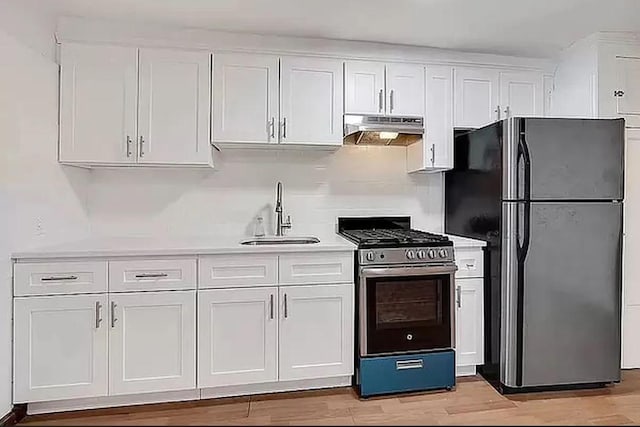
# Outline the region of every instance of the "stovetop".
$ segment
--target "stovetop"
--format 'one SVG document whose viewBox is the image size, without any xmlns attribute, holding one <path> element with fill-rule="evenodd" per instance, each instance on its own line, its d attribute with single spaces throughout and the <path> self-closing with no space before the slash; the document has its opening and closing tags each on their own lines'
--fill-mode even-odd
<svg viewBox="0 0 640 427">
<path fill-rule="evenodd" d="M 400 247 L 432 247 L 451 246 L 454 244 L 445 236 L 439 235 L 418 230 L 410 229 L 384 229 L 363 229 L 343 230 L 340 234 L 358 244 L 360 248 L 389 247 L 389 248 Z"/>
</svg>

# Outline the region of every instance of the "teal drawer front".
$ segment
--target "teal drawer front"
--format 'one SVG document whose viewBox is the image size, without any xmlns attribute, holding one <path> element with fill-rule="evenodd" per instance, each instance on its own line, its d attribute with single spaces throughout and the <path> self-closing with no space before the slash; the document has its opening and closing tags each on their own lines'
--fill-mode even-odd
<svg viewBox="0 0 640 427">
<path fill-rule="evenodd" d="M 455 361 L 454 350 L 440 352 L 416 354 L 397 356 L 388 356 L 359 359 L 360 379 L 360 394 L 364 397 L 375 395 L 384 394 L 445 388 L 451 388 L 455 386 Z"/>
</svg>

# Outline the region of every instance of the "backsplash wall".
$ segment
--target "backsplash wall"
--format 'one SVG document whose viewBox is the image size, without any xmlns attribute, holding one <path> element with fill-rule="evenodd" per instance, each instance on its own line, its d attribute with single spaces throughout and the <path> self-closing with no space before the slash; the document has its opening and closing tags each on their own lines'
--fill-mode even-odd
<svg viewBox="0 0 640 427">
<path fill-rule="evenodd" d="M 276 181 L 283 181 L 284 215 L 291 215 L 293 226 L 289 233 L 325 236 L 334 232 L 336 217 L 362 215 L 412 215 L 414 227 L 441 232 L 443 217 L 441 174 L 406 174 L 406 149 L 402 147 L 346 146 L 336 151 L 319 151 L 307 149 L 224 149 L 216 155 L 216 170 L 198 169 L 93 169 L 90 174 L 87 209 L 93 235 L 120 236 L 189 236 L 204 235 L 247 236 L 253 234 L 256 216 L 263 215 L 266 234 L 273 234 L 275 220 L 274 211 Z"/>
</svg>

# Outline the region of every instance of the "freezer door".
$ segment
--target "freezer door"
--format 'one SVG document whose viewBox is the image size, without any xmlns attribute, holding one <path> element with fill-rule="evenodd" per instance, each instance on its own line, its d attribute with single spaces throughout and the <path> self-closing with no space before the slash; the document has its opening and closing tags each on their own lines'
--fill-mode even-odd
<svg viewBox="0 0 640 427">
<path fill-rule="evenodd" d="M 505 384 L 517 387 L 575 384 L 616 381 L 620 379 L 621 259 L 622 203 L 529 203 L 515 203 L 516 207 L 508 212 L 518 224 L 514 251 L 524 254 L 507 268 L 516 283 L 506 287 L 511 294 L 508 300 L 511 305 L 512 331 L 510 356 L 505 362 L 511 369 L 505 372 Z M 527 205 L 530 214 L 528 243 L 524 237 L 526 225 Z"/>
<path fill-rule="evenodd" d="M 511 119 L 518 122 L 513 126 L 518 132 L 515 136 L 513 131 L 509 146 L 516 147 L 520 138 L 525 137 L 521 144 L 530 160 L 530 200 L 619 200 L 623 198 L 624 167 L 624 120 L 531 118 L 529 119 Z M 519 188 L 524 187 L 523 179 L 518 179 Z"/>
</svg>

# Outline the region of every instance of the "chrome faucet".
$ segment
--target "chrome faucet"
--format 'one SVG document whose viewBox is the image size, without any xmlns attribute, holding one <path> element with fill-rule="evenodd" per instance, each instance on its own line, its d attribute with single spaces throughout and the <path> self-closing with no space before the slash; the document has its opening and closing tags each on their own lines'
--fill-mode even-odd
<svg viewBox="0 0 640 427">
<path fill-rule="evenodd" d="M 291 229 L 291 221 L 290 216 L 287 216 L 287 220 L 283 221 L 282 193 L 282 183 L 278 181 L 277 186 L 277 198 L 275 207 L 276 217 L 276 225 L 275 236 L 283 236 L 284 229 Z"/>
</svg>

